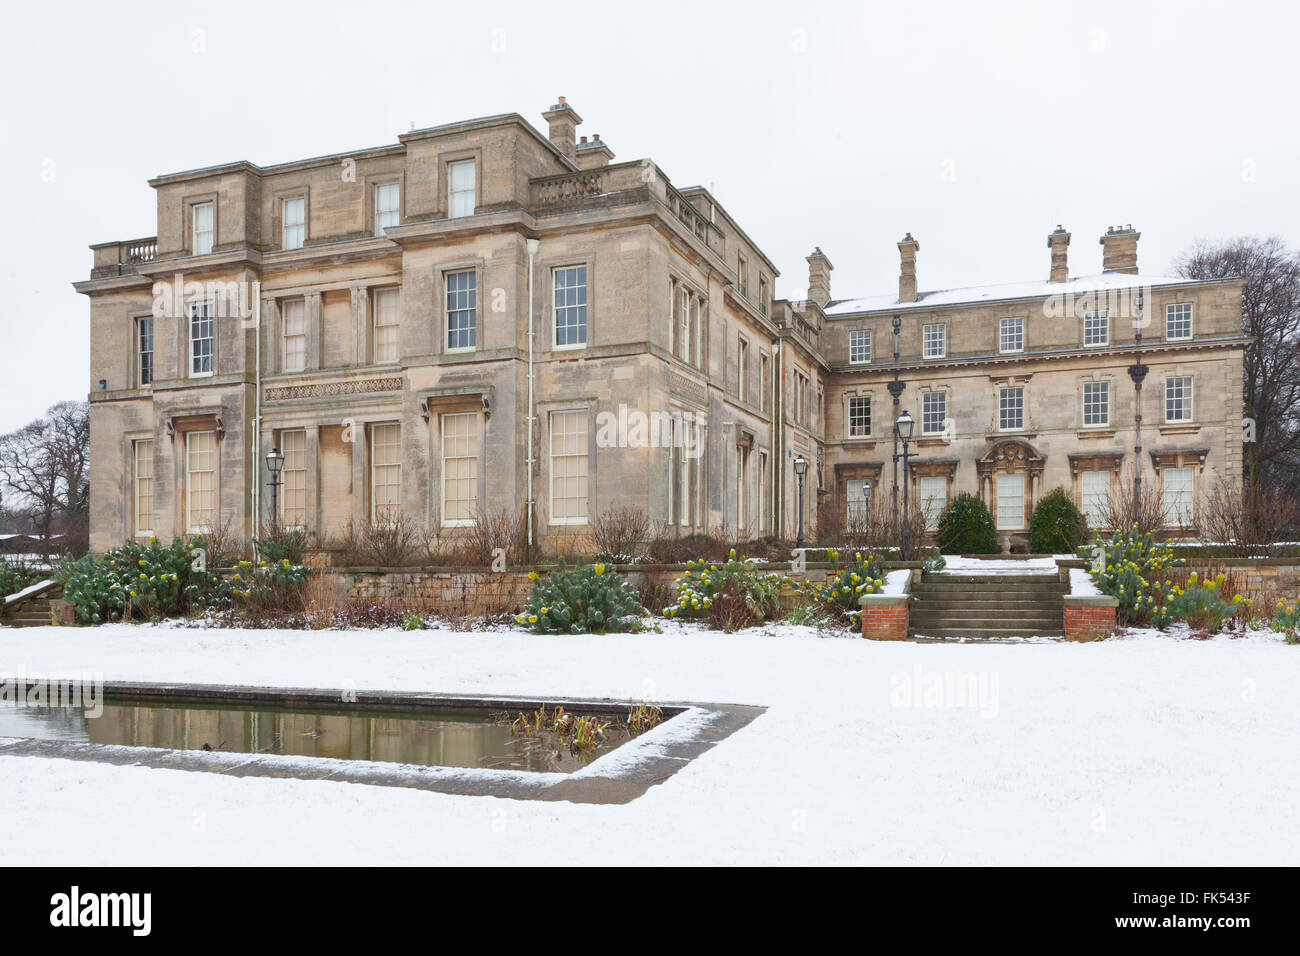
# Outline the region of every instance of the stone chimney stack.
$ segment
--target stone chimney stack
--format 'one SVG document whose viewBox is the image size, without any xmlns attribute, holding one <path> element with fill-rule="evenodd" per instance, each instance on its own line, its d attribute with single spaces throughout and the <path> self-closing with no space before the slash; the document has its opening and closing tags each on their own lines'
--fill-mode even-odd
<svg viewBox="0 0 1300 956">
<path fill-rule="evenodd" d="M 899 302 L 913 302 L 917 300 L 916 254 L 919 250 L 919 243 L 909 233 L 898 243 L 901 259 L 901 267 L 899 281 Z"/>
<path fill-rule="evenodd" d="M 1067 251 L 1071 236 L 1059 223 L 1055 231 L 1048 235 L 1047 245 L 1051 251 L 1050 281 L 1054 283 L 1060 283 L 1068 281 L 1069 275 L 1067 260 Z"/>
<path fill-rule="evenodd" d="M 587 137 L 583 136 L 576 149 L 576 161 L 579 167 L 584 170 L 607 166 L 615 154 L 601 139 L 599 134 L 595 134 L 590 142 Z"/>
<path fill-rule="evenodd" d="M 549 139 L 568 158 L 575 161 L 576 128 L 583 121 L 573 108 L 566 103 L 564 96 L 560 96 L 557 103 L 542 115 L 549 125 Z"/>
<path fill-rule="evenodd" d="M 1103 247 L 1103 272 L 1113 272 L 1137 274 L 1137 244 L 1141 234 L 1129 224 L 1122 227 L 1116 226 L 1108 227 L 1106 234 L 1098 240 Z"/>
<path fill-rule="evenodd" d="M 809 266 L 807 298 L 821 306 L 825 306 L 830 300 L 830 273 L 833 269 L 833 265 L 825 254 L 817 247 L 812 254 L 805 258 Z"/>
</svg>

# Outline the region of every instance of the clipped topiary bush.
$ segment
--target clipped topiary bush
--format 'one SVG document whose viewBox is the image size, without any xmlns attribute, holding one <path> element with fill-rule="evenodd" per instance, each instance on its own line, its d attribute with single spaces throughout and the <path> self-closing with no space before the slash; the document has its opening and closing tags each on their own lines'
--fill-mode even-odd
<svg viewBox="0 0 1300 956">
<path fill-rule="evenodd" d="M 562 561 L 559 569 L 545 577 L 536 579 L 522 612 L 514 618 L 518 623 L 526 625 L 535 633 L 599 633 L 628 631 L 634 629 L 647 612 L 639 602 L 636 590 L 614 571 L 608 571 L 604 563 L 566 568 Z"/>
<path fill-rule="evenodd" d="M 952 499 L 944 509 L 938 522 L 938 539 L 941 552 L 949 554 L 985 554 L 996 553 L 998 549 L 994 520 L 989 510 L 980 498 L 970 493 L 961 493 Z"/>
<path fill-rule="evenodd" d="M 1087 524 L 1083 515 L 1070 499 L 1064 488 L 1058 486 L 1042 497 L 1032 513 L 1030 524 L 1030 550 L 1039 554 L 1072 554 L 1087 541 Z"/>
</svg>

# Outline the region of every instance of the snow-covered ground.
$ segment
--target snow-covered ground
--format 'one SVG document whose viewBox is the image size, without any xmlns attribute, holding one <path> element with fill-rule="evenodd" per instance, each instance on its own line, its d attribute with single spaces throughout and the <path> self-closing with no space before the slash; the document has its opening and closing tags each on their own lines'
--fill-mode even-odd
<svg viewBox="0 0 1300 956">
<path fill-rule="evenodd" d="M 103 679 L 418 690 L 472 694 L 558 695 L 749 703 L 769 706 L 768 712 L 629 805 L 609 806 L 508 800 L 336 783 L 248 778 L 35 758 L 0 757 L 0 859 L 7 863 L 436 863 L 1293 864 L 1300 858 L 1300 827 L 1293 819 L 1300 791 L 1295 735 L 1300 722 L 1300 651 L 1263 632 L 1243 639 L 1179 640 L 1153 632 L 1091 644 L 927 645 L 819 638 L 813 630 L 780 625 L 729 636 L 671 624 L 657 635 L 539 637 L 516 632 L 279 632 L 120 626 L 0 630 L 0 672 L 102 672 Z M 944 691 L 944 682 L 966 677 L 977 691 L 967 705 Z"/>
<path fill-rule="evenodd" d="M 990 559 L 953 556 L 945 556 L 945 567 L 936 573 L 946 573 L 968 575 L 1018 575 L 1052 573 L 1058 569 L 1054 557 L 1019 559 Z"/>
</svg>

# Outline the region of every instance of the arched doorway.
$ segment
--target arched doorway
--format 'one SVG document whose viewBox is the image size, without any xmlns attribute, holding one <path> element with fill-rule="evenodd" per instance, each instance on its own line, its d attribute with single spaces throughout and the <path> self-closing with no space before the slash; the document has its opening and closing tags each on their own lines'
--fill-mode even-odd
<svg viewBox="0 0 1300 956">
<path fill-rule="evenodd" d="M 1000 542 L 1004 550 L 1016 550 L 1026 545 L 1030 518 L 1041 488 L 1045 459 L 1032 445 L 1021 439 L 1009 438 L 994 442 L 977 463 L 981 498 L 993 515 Z"/>
</svg>

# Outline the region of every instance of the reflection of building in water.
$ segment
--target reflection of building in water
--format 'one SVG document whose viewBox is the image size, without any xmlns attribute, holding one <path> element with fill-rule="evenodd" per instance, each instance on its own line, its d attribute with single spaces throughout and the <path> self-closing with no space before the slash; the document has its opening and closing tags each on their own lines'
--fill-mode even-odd
<svg viewBox="0 0 1300 956">
<path fill-rule="evenodd" d="M 550 756 L 554 749 L 514 737 L 508 728 L 466 715 L 444 715 L 431 719 L 318 712 L 248 711 L 107 704 L 100 718 L 86 721 L 88 740 L 93 743 L 173 749 L 275 754 L 458 767 L 501 767 L 541 771 L 556 770 L 571 772 L 583 763 L 565 752 L 557 762 Z"/>
</svg>

